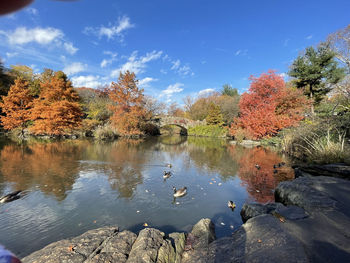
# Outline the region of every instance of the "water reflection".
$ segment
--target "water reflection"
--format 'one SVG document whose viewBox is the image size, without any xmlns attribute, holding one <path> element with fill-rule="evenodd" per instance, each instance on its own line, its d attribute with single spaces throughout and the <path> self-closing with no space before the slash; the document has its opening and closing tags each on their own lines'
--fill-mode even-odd
<svg viewBox="0 0 350 263">
<path fill-rule="evenodd" d="M 229 146 L 229 151 L 234 160 L 236 160 L 239 165 L 239 169 L 238 173 L 242 182 L 250 196 L 252 201 L 256 201 L 261 203 L 272 202 L 274 201 L 274 193 L 273 191 L 279 182 L 294 179 L 294 172 L 292 168 L 285 166 L 274 170 L 274 165 L 283 161 L 282 157 L 276 153 L 261 147 L 257 147 L 250 149 L 239 147 L 235 145 Z"/>
<path fill-rule="evenodd" d="M 188 137 L 158 137 L 145 140 L 121 140 L 105 143 L 84 140 L 43 143 L 36 142 L 19 145 L 6 141 L 0 141 L 0 194 L 18 190 L 27 190 L 28 194 L 22 199 L 0 206 L 0 242 L 22 256 L 40 248 L 49 243 L 70 236 L 78 235 L 87 230 L 101 226 L 117 224 L 123 229 L 140 229 L 145 221 L 151 226 L 176 231 L 184 231 L 203 217 L 211 217 L 216 225 L 218 236 L 228 235 L 241 224 L 239 212 L 245 201 L 269 202 L 273 200 L 273 190 L 278 182 L 293 178 L 293 171 L 286 166 L 278 169 L 278 173 L 273 173 L 273 165 L 284 160 L 278 154 L 260 147 L 249 149 L 228 144 L 225 140 Z M 172 186 L 179 189 L 185 186 L 189 189 L 185 196 L 174 201 Z M 233 213 L 227 206 L 227 200 L 233 200 L 237 206 Z M 172 176 L 166 180 L 163 179 L 164 171 L 171 171 Z M 255 164 L 259 164 L 260 169 L 255 168 Z M 172 167 L 166 167 L 170 163 Z M 26 244 L 32 244 L 29 248 Z"/>
</svg>

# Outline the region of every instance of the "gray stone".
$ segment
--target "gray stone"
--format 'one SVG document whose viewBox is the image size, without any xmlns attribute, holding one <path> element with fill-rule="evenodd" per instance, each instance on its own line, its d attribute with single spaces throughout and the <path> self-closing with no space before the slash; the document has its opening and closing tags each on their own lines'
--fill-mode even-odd
<svg viewBox="0 0 350 263">
<path fill-rule="evenodd" d="M 131 250 L 132 246 L 136 239 L 137 235 L 129 231 L 123 231 L 112 237 L 106 242 L 100 252 L 93 256 L 88 262 L 126 262 L 126 261 Z"/>
<path fill-rule="evenodd" d="M 282 206 L 282 204 L 276 203 L 270 203 L 263 205 L 264 204 L 255 203 L 251 203 L 247 204 L 248 203 L 244 204 L 240 212 L 241 218 L 242 216 L 242 221 L 245 222 L 249 219 L 257 216 L 270 213 L 273 211 L 275 211 L 278 206 Z"/>
<path fill-rule="evenodd" d="M 175 233 L 177 232 L 169 234 L 169 239 L 173 240 L 175 246 L 175 250 L 176 256 L 175 263 L 181 263 L 182 256 L 185 246 L 186 237 L 184 233 Z"/>
<path fill-rule="evenodd" d="M 274 217 L 270 215 L 262 215 L 250 219 L 244 224 L 230 237 L 217 240 L 210 244 L 209 249 L 209 255 L 206 262 L 309 262 L 301 242 L 300 242 L 285 230 L 282 223 Z"/>
<path fill-rule="evenodd" d="M 299 207 L 291 205 L 292 206 L 285 206 L 281 205 L 276 208 L 275 212 L 282 216 L 286 219 L 291 220 L 298 220 L 303 219 L 308 217 L 308 215 L 305 210 Z"/>
<path fill-rule="evenodd" d="M 163 244 L 162 245 L 158 251 L 158 255 L 157 260 L 156 262 L 161 263 L 174 263 L 176 259 L 176 254 L 173 246 L 170 240 L 163 240 Z"/>
<path fill-rule="evenodd" d="M 191 232 L 187 237 L 185 251 L 182 256 L 182 263 L 206 262 L 208 255 L 208 248 L 210 243 L 216 239 L 215 233 L 215 229 L 214 225 L 210 219 L 201 219 L 193 228 Z"/>
<path fill-rule="evenodd" d="M 298 176 L 303 175 L 301 174 L 306 173 L 315 176 L 325 176 L 341 178 L 350 180 L 350 166 L 343 163 L 339 163 L 337 164 L 316 165 L 301 166 L 296 169 Z"/>
<path fill-rule="evenodd" d="M 22 263 L 28 263 L 32 262 L 39 263 L 43 263 L 47 262 L 49 263 L 70 262 L 75 263 L 82 262 L 88 259 L 92 256 L 99 251 L 100 247 L 107 238 L 113 237 L 117 233 L 118 229 L 117 227 L 105 227 L 100 229 L 91 230 L 86 232 L 80 236 L 70 239 L 58 241 L 51 244 L 38 251 L 37 251 L 22 259 Z"/>
<path fill-rule="evenodd" d="M 163 244 L 164 233 L 156 229 L 150 228 L 146 228 L 141 230 L 136 240 L 133 245 L 127 261 L 129 263 L 154 262 L 156 262 L 158 254 L 159 249 Z"/>
</svg>

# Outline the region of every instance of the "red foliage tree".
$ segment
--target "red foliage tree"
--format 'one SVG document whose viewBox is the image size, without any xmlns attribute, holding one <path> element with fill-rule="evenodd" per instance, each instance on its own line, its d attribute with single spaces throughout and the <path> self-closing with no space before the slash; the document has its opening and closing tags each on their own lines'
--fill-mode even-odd
<svg viewBox="0 0 350 263">
<path fill-rule="evenodd" d="M 120 73 L 117 83 L 112 82 L 112 83 L 109 89 L 109 96 L 117 105 L 111 105 L 110 108 L 113 112 L 113 116 L 111 118 L 112 124 L 117 128 L 119 133 L 125 135 L 136 135 L 142 133 L 141 128 L 144 119 L 146 115 L 146 111 L 144 107 L 144 100 L 143 89 L 139 89 L 137 85 L 138 83 L 135 74 L 128 71 L 124 73 Z"/>
<path fill-rule="evenodd" d="M 294 88 L 287 88 L 283 78 L 271 70 L 257 78 L 253 76 L 250 77 L 251 83 L 249 91 L 246 93 L 242 94 L 241 99 L 239 104 L 240 108 L 240 117 L 236 118 L 231 126 L 230 134 L 234 136 L 236 131 L 240 128 L 245 130 L 250 134 L 252 138 L 257 139 L 267 136 L 275 135 L 278 131 L 284 128 L 296 125 L 299 121 L 303 119 L 303 114 L 306 108 L 309 104 L 307 97 L 303 96 L 302 92 Z"/>
<path fill-rule="evenodd" d="M 7 96 L 2 96 L 3 101 L 0 105 L 5 116 L 0 116 L 0 119 L 5 129 L 11 130 L 17 128 L 21 128 L 23 134 L 23 131 L 26 126 L 27 121 L 31 119 L 30 109 L 32 108 L 33 104 L 33 98 L 30 94 L 30 90 L 28 88 L 29 83 L 20 78 L 15 80 L 15 84 L 11 86 Z"/>
<path fill-rule="evenodd" d="M 42 90 L 38 99 L 34 100 L 34 107 L 32 111 L 32 117 L 35 122 L 30 130 L 36 134 L 63 135 L 78 127 L 81 122 L 82 113 L 81 108 L 78 102 L 79 98 L 78 94 L 73 89 L 71 82 L 69 81 L 64 73 L 59 71 L 52 77 L 40 85 Z"/>
</svg>

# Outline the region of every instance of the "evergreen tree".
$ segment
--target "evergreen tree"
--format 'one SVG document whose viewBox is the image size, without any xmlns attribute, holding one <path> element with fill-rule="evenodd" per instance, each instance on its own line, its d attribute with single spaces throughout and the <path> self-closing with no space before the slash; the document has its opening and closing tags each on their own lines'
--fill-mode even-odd
<svg viewBox="0 0 350 263">
<path fill-rule="evenodd" d="M 222 112 L 221 114 L 220 106 L 217 105 L 213 103 L 212 102 L 209 106 L 209 110 L 208 115 L 206 118 L 207 124 L 210 125 L 216 125 L 221 126 L 224 124 L 223 117 Z"/>
<path fill-rule="evenodd" d="M 224 84 L 221 92 L 222 95 L 225 95 L 233 97 L 238 96 L 238 92 L 237 89 L 233 88 L 232 87 L 232 86 L 228 84 Z"/>
<path fill-rule="evenodd" d="M 327 44 L 320 44 L 317 49 L 310 47 L 306 48 L 305 54 L 297 58 L 293 63 L 289 72 L 289 75 L 294 78 L 297 88 L 303 88 L 306 95 L 313 99 L 315 105 L 317 104 L 322 100 L 323 96 L 331 90 L 331 85 L 339 82 L 344 76 L 344 68 L 339 68 L 335 58 L 335 53 L 331 50 Z M 312 105 L 311 111 L 314 115 L 314 110 Z"/>
</svg>

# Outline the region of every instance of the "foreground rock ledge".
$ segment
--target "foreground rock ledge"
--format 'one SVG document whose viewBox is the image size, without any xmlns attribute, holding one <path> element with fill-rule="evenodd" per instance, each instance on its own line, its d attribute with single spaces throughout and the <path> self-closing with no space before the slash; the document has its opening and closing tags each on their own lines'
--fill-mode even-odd
<svg viewBox="0 0 350 263">
<path fill-rule="evenodd" d="M 149 228 L 144 229 L 137 235 L 129 231 L 119 231 L 118 227 L 106 227 L 89 231 L 76 238 L 58 241 L 22 259 L 23 263 L 36 262 L 127 262 L 195 263 L 206 262 L 334 262 L 350 262 L 350 180 L 321 176 L 316 177 L 308 176 L 301 176 L 293 181 L 283 182 L 275 189 L 275 198 L 278 202 L 266 205 L 256 204 L 245 204 L 241 212 L 242 218 L 245 223 L 230 237 L 216 239 L 214 226 L 210 219 L 202 219 L 195 225 L 190 233 L 173 233 L 166 235 L 157 229 Z"/>
</svg>

